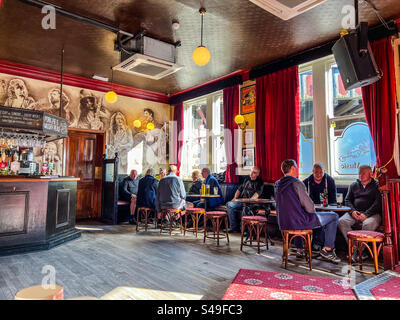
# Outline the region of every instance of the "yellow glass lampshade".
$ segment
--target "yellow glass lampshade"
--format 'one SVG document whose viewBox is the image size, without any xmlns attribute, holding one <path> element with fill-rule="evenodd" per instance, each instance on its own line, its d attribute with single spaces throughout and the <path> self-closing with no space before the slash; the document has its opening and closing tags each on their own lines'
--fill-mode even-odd
<svg viewBox="0 0 400 320">
<path fill-rule="evenodd" d="M 241 115 L 237 115 L 234 120 L 235 120 L 235 123 L 239 125 L 244 123 L 245 120 L 243 116 Z"/>
<path fill-rule="evenodd" d="M 207 65 L 210 60 L 211 56 L 210 52 L 207 48 L 203 46 L 200 46 L 196 48 L 193 53 L 193 60 L 197 65 L 202 66 Z"/>
<path fill-rule="evenodd" d="M 153 123 L 148 123 L 147 126 L 148 131 L 149 130 L 153 130 L 155 126 L 154 125 Z"/>
<path fill-rule="evenodd" d="M 141 127 L 141 121 L 139 120 L 135 120 L 133 123 L 134 127 L 139 128 Z"/>
<path fill-rule="evenodd" d="M 118 99 L 118 98 L 117 94 L 113 91 L 110 91 L 106 93 L 105 98 L 108 103 L 115 103 Z"/>
</svg>

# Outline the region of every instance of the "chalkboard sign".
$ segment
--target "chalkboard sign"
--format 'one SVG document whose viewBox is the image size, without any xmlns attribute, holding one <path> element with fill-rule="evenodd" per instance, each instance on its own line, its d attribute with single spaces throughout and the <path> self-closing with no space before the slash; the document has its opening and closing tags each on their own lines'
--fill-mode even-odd
<svg viewBox="0 0 400 320">
<path fill-rule="evenodd" d="M 21 131 L 25 131 L 34 130 L 34 132 L 38 132 L 43 134 L 52 138 L 64 138 L 68 136 L 68 123 L 66 119 L 59 117 L 40 111 L 29 110 L 17 108 L 4 107 L 0 106 L 0 127 L 14 129 Z"/>
</svg>

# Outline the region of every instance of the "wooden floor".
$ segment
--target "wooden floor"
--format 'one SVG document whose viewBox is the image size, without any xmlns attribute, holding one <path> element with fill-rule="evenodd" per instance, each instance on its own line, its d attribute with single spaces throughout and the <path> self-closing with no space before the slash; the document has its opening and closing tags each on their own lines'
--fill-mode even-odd
<svg viewBox="0 0 400 320">
<path fill-rule="evenodd" d="M 230 236 L 231 243 L 226 246 L 226 241 L 222 240 L 219 248 L 211 239 L 204 244 L 201 234 L 197 240 L 191 233 L 184 237 L 178 233 L 173 236 L 159 234 L 159 230 L 152 229 L 136 233 L 135 226 L 125 224 L 113 226 L 87 222 L 78 226 L 82 231 L 82 237 L 61 245 L 50 250 L 0 257 L 0 300 L 13 299 L 17 291 L 26 287 L 41 284 L 43 279 L 42 268 L 48 264 L 56 269 L 56 283 L 64 287 L 64 298 L 70 298 L 80 296 L 92 296 L 100 298 L 117 287 L 131 287 L 180 292 L 201 295 L 203 299 L 221 299 L 239 269 L 251 269 L 335 277 L 339 278 L 345 275 L 347 263 L 345 260 L 337 265 L 318 259 L 313 259 L 313 271 L 309 272 L 306 265 L 289 264 L 287 271 L 281 265 L 282 245 L 278 242 L 267 251 L 263 250 L 259 256 L 254 248 L 246 248 L 240 253 L 240 237 L 238 233 Z M 370 277 L 356 273 L 356 284 Z"/>
</svg>

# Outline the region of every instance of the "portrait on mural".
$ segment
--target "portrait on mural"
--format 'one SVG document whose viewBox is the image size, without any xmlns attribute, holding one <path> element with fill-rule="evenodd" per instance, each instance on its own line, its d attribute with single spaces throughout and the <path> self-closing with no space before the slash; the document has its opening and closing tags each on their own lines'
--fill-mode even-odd
<svg viewBox="0 0 400 320">
<path fill-rule="evenodd" d="M 21 108 L 26 109 L 33 109 L 37 106 L 36 102 L 33 97 L 29 96 L 28 88 L 25 83 L 22 79 L 13 79 L 9 81 L 7 91 L 7 98 L 5 102 L 4 101 L 4 106 L 9 107 Z"/>
<path fill-rule="evenodd" d="M 105 130 L 105 123 L 109 117 L 109 112 L 102 104 L 102 99 L 95 96 L 92 92 L 82 89 L 80 92 L 80 96 L 79 111 L 80 113 L 78 122 L 77 127 L 82 129 Z"/>
</svg>

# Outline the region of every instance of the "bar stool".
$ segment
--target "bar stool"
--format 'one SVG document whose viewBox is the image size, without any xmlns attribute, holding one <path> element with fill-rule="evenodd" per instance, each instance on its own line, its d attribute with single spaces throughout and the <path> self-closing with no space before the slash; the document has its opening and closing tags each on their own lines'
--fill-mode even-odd
<svg viewBox="0 0 400 320">
<path fill-rule="evenodd" d="M 205 214 L 205 209 L 201 208 L 187 208 L 186 210 L 184 228 L 184 235 L 185 235 L 187 230 L 195 232 L 197 239 L 198 231 L 198 224 L 200 220 L 201 216 Z M 187 219 L 188 215 L 190 215 L 192 219 L 193 223 L 193 227 L 191 228 L 187 228 Z"/>
<path fill-rule="evenodd" d="M 39 286 L 34 286 L 23 289 L 17 292 L 15 296 L 15 300 L 62 300 L 64 299 L 63 292 L 63 287 L 59 285 L 56 285 L 54 289 L 50 288 L 46 289 L 41 285 L 37 285 Z"/>
<path fill-rule="evenodd" d="M 140 221 L 141 213 L 145 214 L 144 215 L 145 221 L 145 225 L 144 227 L 146 232 L 148 228 L 148 219 L 151 212 L 154 212 L 154 210 L 150 208 L 142 207 L 139 208 L 137 208 L 137 216 L 136 231 L 140 230 L 139 229 L 139 224 L 141 220 Z M 156 223 L 156 218 L 155 220 L 155 225 Z"/>
<path fill-rule="evenodd" d="M 209 211 L 204 214 L 204 240 L 203 242 L 205 243 L 206 238 L 217 240 L 217 246 L 219 246 L 219 239 L 226 238 L 228 243 L 229 243 L 228 227 L 228 217 L 227 212 L 217 211 Z M 213 235 L 208 237 L 207 233 L 207 219 L 211 219 L 213 228 Z M 225 221 L 225 226 L 226 234 L 219 234 L 221 223 L 222 225 L 222 221 Z"/>
<path fill-rule="evenodd" d="M 185 211 L 180 209 L 163 209 L 161 213 L 161 218 L 160 235 L 163 231 L 163 221 L 165 217 L 168 217 L 169 223 L 169 234 L 172 235 L 172 230 L 176 230 L 179 228 L 173 228 L 173 223 L 174 217 L 178 214 L 180 214 L 179 218 L 180 222 L 180 231 L 182 234 L 182 215 L 186 214 L 185 213 Z"/>
<path fill-rule="evenodd" d="M 379 274 L 378 257 L 381 249 L 383 245 L 384 235 L 383 233 L 373 231 L 361 230 L 352 230 L 347 233 L 348 242 L 349 265 L 351 268 L 351 259 L 353 252 L 353 246 L 356 245 L 359 255 L 359 263 L 360 269 L 357 269 L 356 271 L 367 274 Z M 363 247 L 367 248 L 374 262 L 374 266 L 375 272 L 367 271 L 361 269 L 363 268 L 362 251 Z M 368 243 L 371 242 L 372 246 L 372 250 Z M 377 244 L 380 246 L 377 249 Z"/>
<path fill-rule="evenodd" d="M 247 246 L 251 247 L 255 246 L 252 244 L 253 238 L 253 231 L 255 232 L 258 250 L 258 254 L 260 254 L 260 244 L 261 240 L 260 238 L 262 230 L 264 230 L 265 236 L 265 242 L 263 242 L 262 246 L 266 246 L 267 250 L 269 249 L 268 246 L 267 223 L 267 218 L 260 216 L 243 216 L 241 224 L 241 243 L 240 250 L 242 251 L 243 246 Z M 245 228 L 247 225 L 249 232 L 249 238 L 250 244 L 243 240 Z"/>
<path fill-rule="evenodd" d="M 289 250 L 292 242 L 294 238 L 299 237 L 303 238 L 305 249 L 306 261 L 308 262 L 310 271 L 312 271 L 312 254 L 311 249 L 312 235 L 312 231 L 311 229 L 309 230 L 282 230 L 283 244 L 283 254 L 282 258 L 285 265 L 285 269 L 287 269 L 287 265 L 289 253 Z"/>
</svg>

